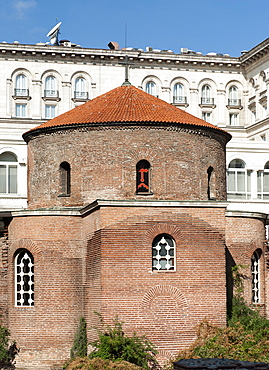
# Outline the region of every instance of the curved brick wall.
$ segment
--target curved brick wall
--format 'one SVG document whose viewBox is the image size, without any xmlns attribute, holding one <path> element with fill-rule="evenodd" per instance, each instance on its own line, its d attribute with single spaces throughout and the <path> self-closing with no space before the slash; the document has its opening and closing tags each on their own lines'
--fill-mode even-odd
<svg viewBox="0 0 269 370">
<path fill-rule="evenodd" d="M 96 128 L 85 127 L 66 130 L 56 130 L 39 135 L 31 139 L 28 144 L 29 160 L 29 175 L 28 180 L 29 208 L 76 205 L 83 205 L 98 199 L 142 199 L 197 200 L 208 200 L 208 176 L 207 171 L 210 166 L 214 169 L 213 181 L 214 197 L 218 200 L 226 200 L 225 151 L 227 135 L 223 132 L 206 128 L 190 129 L 186 126 L 153 127 L 149 126 L 128 126 L 121 125 L 112 127 Z M 146 159 L 151 164 L 151 195 L 144 196 L 136 195 L 136 165 L 138 160 Z M 60 191 L 60 176 L 59 169 L 60 163 L 66 161 L 71 166 L 71 197 L 59 197 Z"/>
</svg>

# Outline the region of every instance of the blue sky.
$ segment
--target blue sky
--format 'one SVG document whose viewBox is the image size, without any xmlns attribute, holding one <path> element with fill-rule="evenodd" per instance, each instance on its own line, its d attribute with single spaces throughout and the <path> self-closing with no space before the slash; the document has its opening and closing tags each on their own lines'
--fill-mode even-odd
<svg viewBox="0 0 269 370">
<path fill-rule="evenodd" d="M 209 52 L 227 53 L 233 56 L 239 56 L 242 50 L 248 50 L 269 37 L 269 0 L 263 0 L 122 0 L 0 0 L 0 42 L 5 41 L 9 43 L 17 41 L 23 44 L 34 44 L 38 42 L 47 42 L 46 34 L 57 22 L 62 21 L 60 39 L 67 39 L 84 47 L 95 48 L 107 48 L 108 41 L 117 41 L 121 47 L 125 47 L 125 29 L 127 23 L 127 47 L 144 48 L 148 46 L 159 49 L 171 49 L 177 54 L 182 46 L 205 54 Z"/>
</svg>

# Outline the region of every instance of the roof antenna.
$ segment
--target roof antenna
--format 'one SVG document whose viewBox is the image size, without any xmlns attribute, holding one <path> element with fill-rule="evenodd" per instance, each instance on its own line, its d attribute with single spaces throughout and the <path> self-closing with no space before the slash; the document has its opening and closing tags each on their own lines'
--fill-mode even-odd
<svg viewBox="0 0 269 370">
<path fill-rule="evenodd" d="M 50 30 L 46 36 L 50 38 L 50 43 L 53 45 L 59 45 L 58 36 L 60 33 L 60 27 L 62 23 L 63 22 L 59 22 Z M 57 22 L 57 17 L 56 20 Z"/>
<path fill-rule="evenodd" d="M 127 22 L 125 22 L 125 50 L 127 46 Z"/>
</svg>

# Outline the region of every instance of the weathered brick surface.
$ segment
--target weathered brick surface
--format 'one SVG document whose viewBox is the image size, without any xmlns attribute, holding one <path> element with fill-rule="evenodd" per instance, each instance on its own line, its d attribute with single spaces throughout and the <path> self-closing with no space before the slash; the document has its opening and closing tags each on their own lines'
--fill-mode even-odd
<svg viewBox="0 0 269 370">
<path fill-rule="evenodd" d="M 226 200 L 225 157 L 224 141 L 221 134 L 204 132 L 198 133 L 185 129 L 153 127 L 141 128 L 117 128 L 103 129 L 68 130 L 38 137 L 29 142 L 29 175 L 28 179 L 29 207 L 44 207 L 87 204 L 97 199 L 134 199 L 136 190 L 136 165 L 139 160 L 146 159 L 151 163 L 151 189 L 154 194 L 148 197 L 151 199 L 200 200 L 207 200 L 208 167 L 213 166 L 215 173 L 216 200 Z M 71 196 L 66 198 L 59 197 L 59 166 L 62 161 L 67 161 L 71 167 Z"/>
<path fill-rule="evenodd" d="M 265 263 L 265 254 L 266 250 L 264 220 L 258 218 L 236 217 L 227 217 L 226 236 L 226 242 L 228 255 L 228 265 L 237 265 L 239 264 L 243 266 L 242 272 L 245 276 L 244 283 L 244 295 L 247 302 L 251 305 L 251 258 L 255 250 L 260 249 L 262 252 L 260 262 L 260 299 L 261 303 L 254 305 L 269 318 L 268 301 L 268 290 L 266 282 L 268 281 L 268 274 Z"/>
<path fill-rule="evenodd" d="M 156 344 L 163 357 L 168 357 L 180 349 L 189 345 L 194 338 L 197 324 L 203 319 L 207 318 L 220 325 L 225 325 L 226 319 L 225 258 L 224 235 L 210 224 L 211 219 L 210 212 L 204 209 L 204 219 L 191 215 L 184 209 L 174 210 L 150 211 L 144 210 L 144 217 L 138 208 L 137 215 L 133 215 L 119 222 L 112 224 L 110 211 L 110 226 L 97 233 L 89 243 L 88 284 L 86 305 L 92 307 L 92 298 L 96 296 L 96 308 L 100 308 L 100 297 L 102 314 L 110 321 L 117 314 L 125 323 L 126 332 L 146 333 L 151 340 Z M 152 240 L 160 233 L 168 233 L 174 237 L 177 245 L 176 255 L 177 265 L 176 272 L 152 271 Z M 98 265 L 101 280 L 97 289 L 96 275 L 94 272 Z M 94 247 L 101 240 L 102 247 Z M 89 316 L 88 321 L 94 320 L 94 316 Z M 107 210 L 102 210 L 104 219 Z M 88 312 L 93 312 L 92 308 Z"/>
</svg>

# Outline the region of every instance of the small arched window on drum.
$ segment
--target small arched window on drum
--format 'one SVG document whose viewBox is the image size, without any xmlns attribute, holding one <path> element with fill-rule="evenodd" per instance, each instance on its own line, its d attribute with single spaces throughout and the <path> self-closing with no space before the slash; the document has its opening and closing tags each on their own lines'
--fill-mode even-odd
<svg viewBox="0 0 269 370">
<path fill-rule="evenodd" d="M 60 174 L 60 196 L 69 196 L 71 191 L 70 176 L 70 164 L 67 162 L 62 162 L 60 165 L 60 170 L 59 168 Z"/>
<path fill-rule="evenodd" d="M 136 193 L 141 194 L 146 194 L 150 193 L 150 164 L 147 160 L 142 160 L 137 163 L 136 168 Z"/>
</svg>

